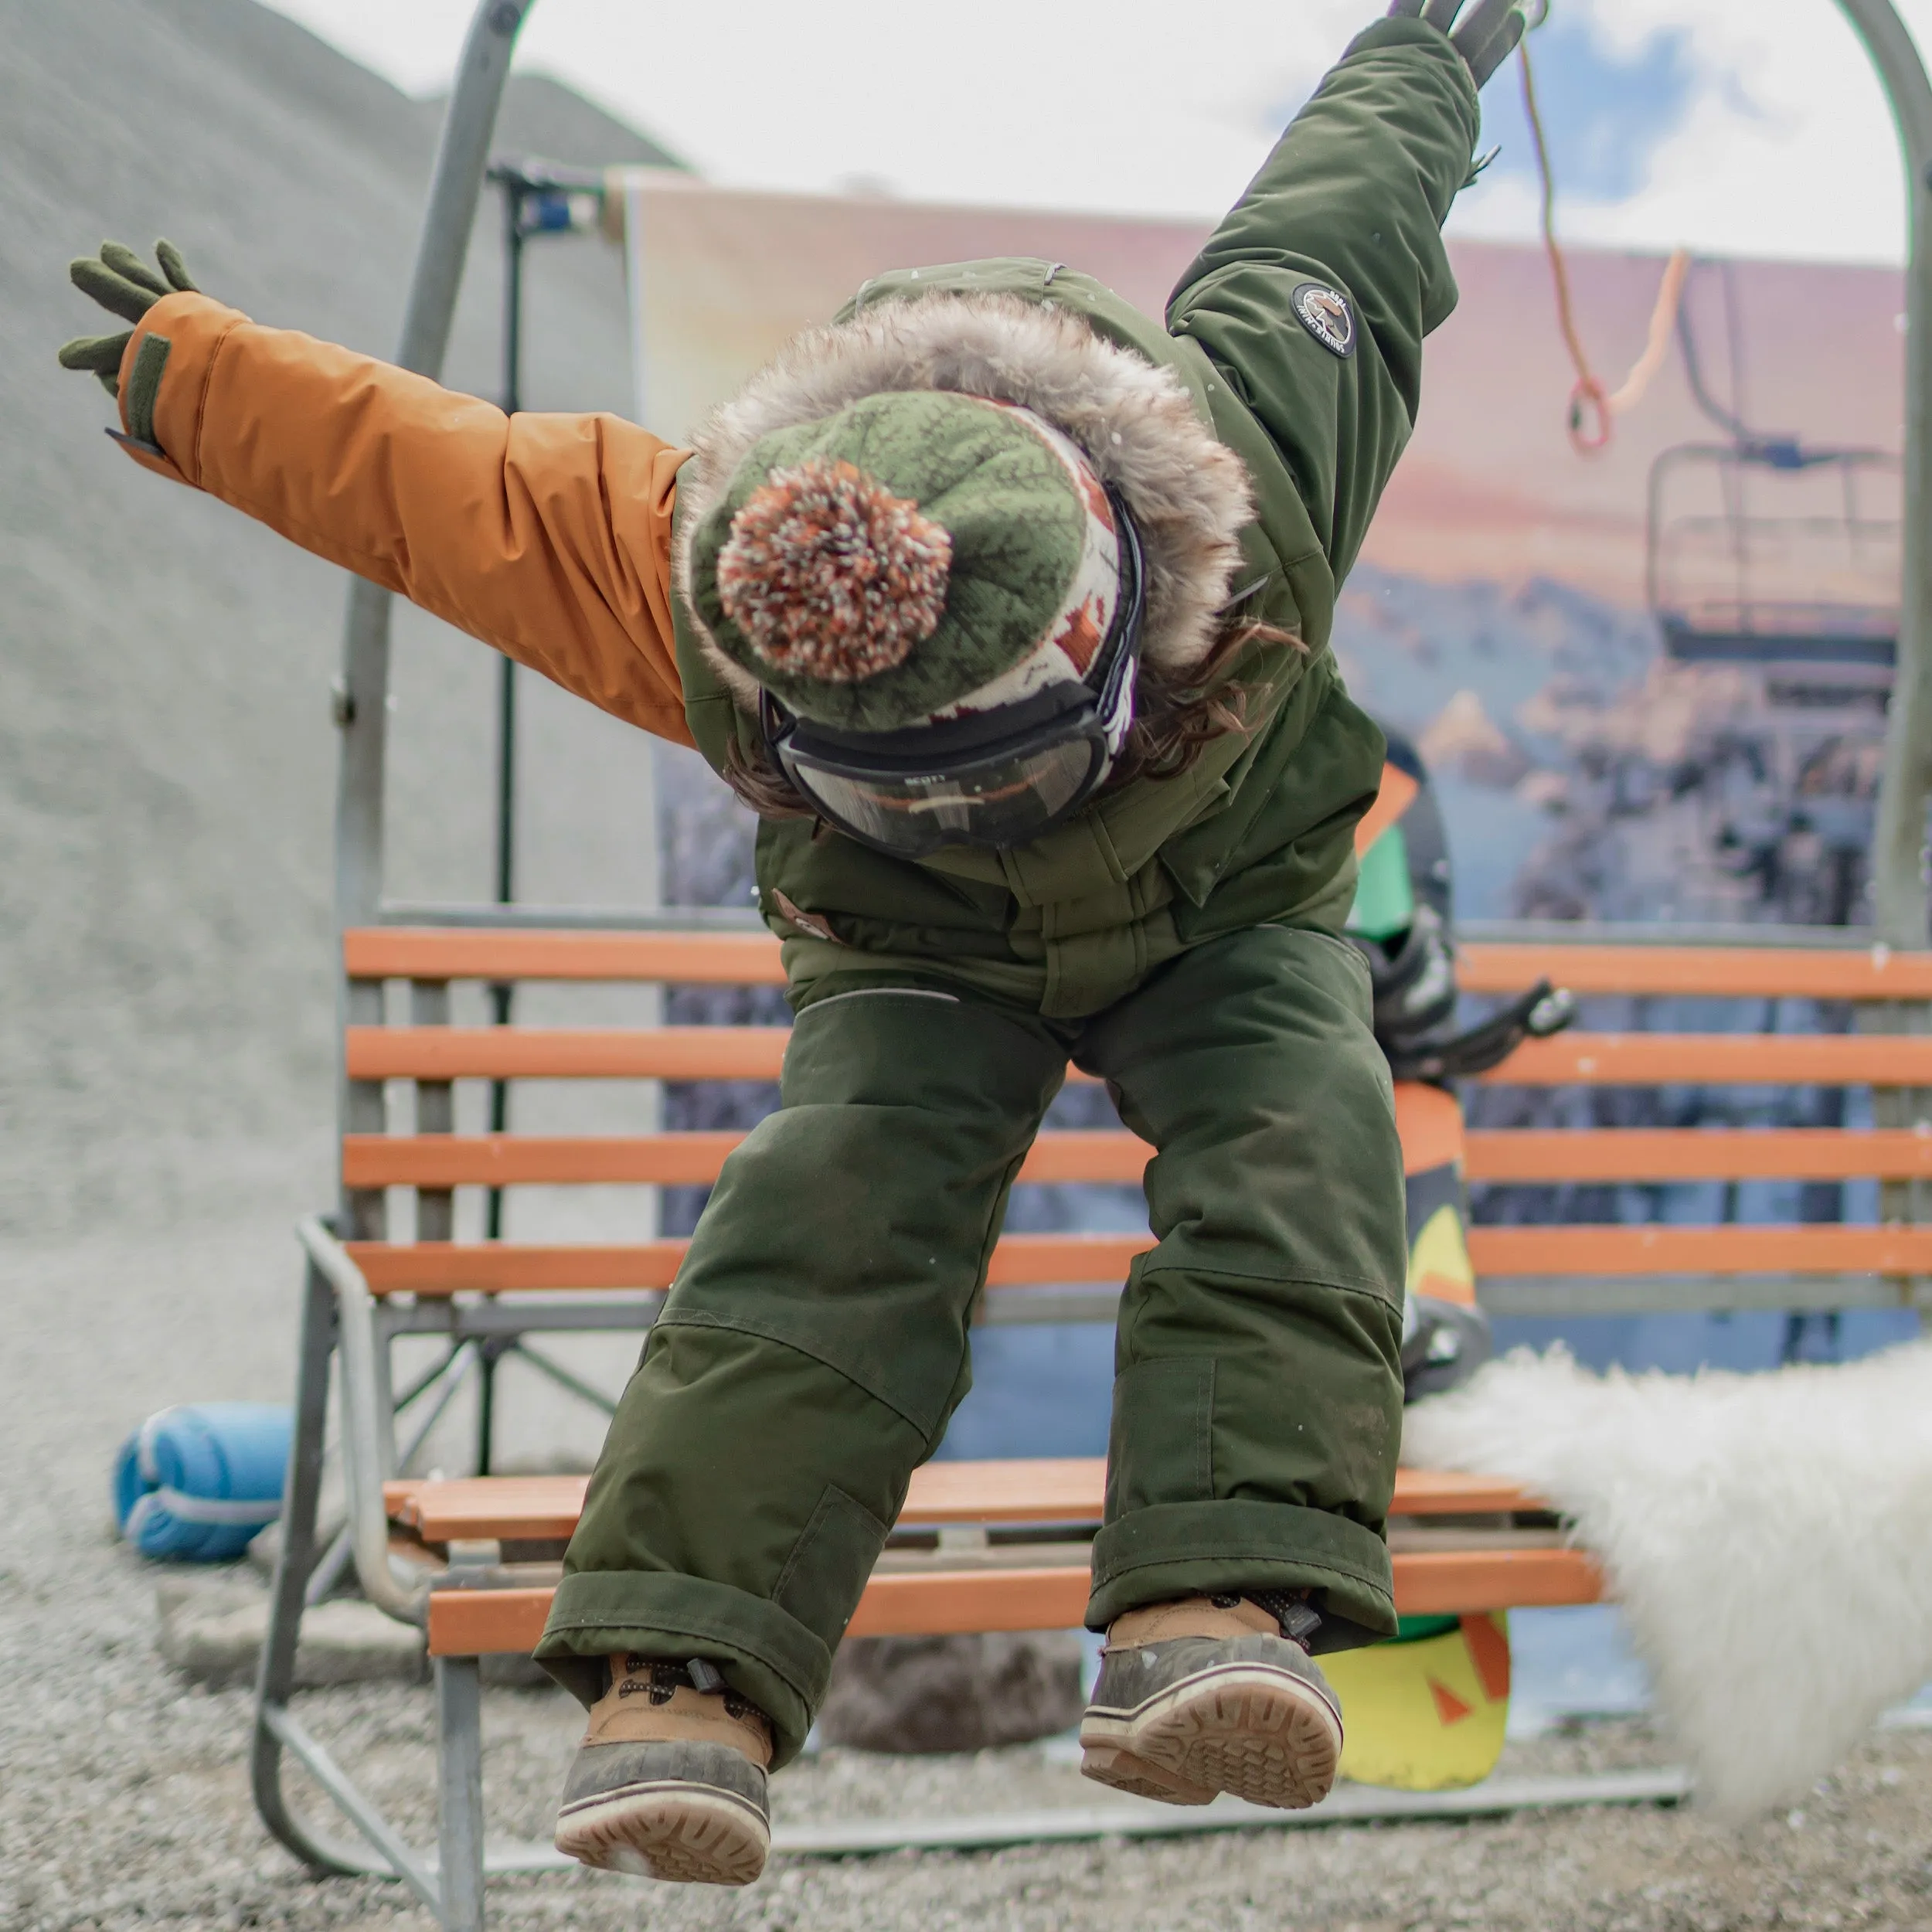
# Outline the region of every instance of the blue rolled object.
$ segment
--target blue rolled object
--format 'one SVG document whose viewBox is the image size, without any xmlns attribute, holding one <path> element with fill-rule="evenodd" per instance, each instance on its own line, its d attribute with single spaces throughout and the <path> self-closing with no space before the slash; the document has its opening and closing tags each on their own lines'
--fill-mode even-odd
<svg viewBox="0 0 1932 1932">
<path fill-rule="evenodd" d="M 233 1561 L 259 1531 L 280 1515 L 292 1432 L 292 1414 L 287 1406 L 231 1401 L 172 1406 L 149 1417 L 123 1446 L 116 1461 L 114 1483 L 117 1522 L 125 1539 L 144 1556 L 203 1562 Z"/>
</svg>

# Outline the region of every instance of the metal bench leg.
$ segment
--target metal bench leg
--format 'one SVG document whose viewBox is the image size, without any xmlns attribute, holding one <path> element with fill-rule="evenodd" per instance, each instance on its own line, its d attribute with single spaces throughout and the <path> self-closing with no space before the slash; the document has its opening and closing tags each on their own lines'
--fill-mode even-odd
<svg viewBox="0 0 1932 1932">
<path fill-rule="evenodd" d="M 299 1342 L 295 1419 L 281 1524 L 282 1538 L 257 1683 L 250 1768 L 253 1793 L 258 1812 L 271 1835 L 318 1875 L 399 1876 L 432 1909 L 437 1900 L 434 1881 L 400 1838 L 288 1710 L 295 1682 L 300 1627 L 316 1555 L 315 1543 L 332 1363 L 337 1335 L 335 1299 L 331 1284 L 311 1262 L 306 1274 Z M 291 1750 L 363 1835 L 376 1854 L 320 1831 L 293 1810 L 283 1784 L 284 1753 Z"/>
<path fill-rule="evenodd" d="M 476 1658 L 437 1658 L 434 1662 L 440 1782 L 439 1885 L 444 1932 L 481 1932 L 485 1923 L 485 1844 L 481 1767 L 481 1665 Z"/>
<path fill-rule="evenodd" d="M 318 1872 L 347 1874 L 368 1869 L 360 1857 L 344 1855 L 293 1814 L 282 1784 L 283 1744 L 267 1715 L 285 1709 L 295 1689 L 297 1654 L 307 1585 L 315 1559 L 315 1541 L 322 1474 L 331 1362 L 336 1335 L 334 1297 L 328 1284 L 311 1263 L 306 1270 L 299 1342 L 294 1424 L 280 1529 L 280 1553 L 272 1585 L 270 1617 L 258 1671 L 250 1777 L 257 1809 L 271 1834 Z"/>
</svg>

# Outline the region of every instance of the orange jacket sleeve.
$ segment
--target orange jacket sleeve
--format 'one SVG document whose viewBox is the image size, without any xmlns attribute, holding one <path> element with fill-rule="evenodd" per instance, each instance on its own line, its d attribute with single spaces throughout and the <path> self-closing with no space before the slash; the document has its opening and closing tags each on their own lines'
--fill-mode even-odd
<svg viewBox="0 0 1932 1932">
<path fill-rule="evenodd" d="M 294 332 L 265 328 L 203 295 L 168 296 L 138 325 L 121 367 L 123 396 L 144 337 L 160 335 L 171 345 L 154 412 L 158 457 L 128 445 L 143 465 L 211 493 L 311 551 L 395 591 L 610 713 L 657 735 L 691 744 L 673 649 L 669 545 L 677 471 L 689 454 L 613 416 L 505 413 L 386 363 Z"/>
</svg>

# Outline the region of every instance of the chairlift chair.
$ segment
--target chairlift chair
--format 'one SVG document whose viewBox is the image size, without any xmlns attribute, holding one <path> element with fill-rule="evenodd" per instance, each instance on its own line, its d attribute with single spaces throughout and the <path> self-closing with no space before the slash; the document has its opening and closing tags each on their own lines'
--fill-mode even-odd
<svg viewBox="0 0 1932 1932">
<path fill-rule="evenodd" d="M 1678 662 L 1788 670 L 1781 682 L 1792 697 L 1815 703 L 1881 697 L 1893 682 L 1900 626 L 1898 577 L 1903 523 L 1895 509 L 1902 473 L 1898 457 L 1874 448 L 1806 446 L 1794 437 L 1754 437 L 1676 445 L 1653 461 L 1648 488 L 1646 570 L 1647 600 L 1668 655 Z"/>
<path fill-rule="evenodd" d="M 1760 781 L 1744 810 L 1726 785 L 1705 794 L 1719 820 L 1707 834 L 1722 869 L 1736 877 L 1754 872 L 1785 923 L 1844 923 L 1852 919 L 1862 891 L 1876 787 L 1824 784 L 1825 770 L 1859 762 L 1859 748 L 1878 739 L 1893 681 L 1898 644 L 1901 465 L 1896 456 L 1872 448 L 1803 445 L 1797 438 L 1740 433 L 1727 442 L 1688 443 L 1663 451 L 1651 464 L 1647 499 L 1647 599 L 1667 658 L 1682 664 L 1736 669 L 1760 676 L 1765 710 L 1728 748 L 1757 768 Z"/>
</svg>

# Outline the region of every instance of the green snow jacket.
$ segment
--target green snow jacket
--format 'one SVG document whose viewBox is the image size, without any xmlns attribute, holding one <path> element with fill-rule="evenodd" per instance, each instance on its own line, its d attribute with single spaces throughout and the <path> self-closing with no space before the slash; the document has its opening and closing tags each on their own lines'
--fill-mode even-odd
<svg viewBox="0 0 1932 1932">
<path fill-rule="evenodd" d="M 1444 34 L 1417 21 L 1396 18 L 1364 32 L 1289 128 L 1245 194 L 1181 278 L 1161 325 L 1090 278 L 1043 260 L 1011 258 L 889 274 L 868 283 L 845 312 L 947 294 L 1001 292 L 1076 311 L 1098 335 L 1175 371 L 1216 435 L 1243 459 L 1254 485 L 1258 515 L 1245 529 L 1233 611 L 1300 640 L 1251 643 L 1226 674 L 1248 688 L 1247 730 L 1219 739 L 1186 774 L 1125 784 L 1029 847 L 1002 852 L 951 847 L 921 862 L 891 859 L 805 820 L 762 822 L 756 861 L 761 909 L 784 947 L 794 1005 L 853 985 L 852 975 L 967 985 L 1053 1019 L 1101 1011 L 1182 949 L 1244 927 L 1274 921 L 1340 933 L 1353 893 L 1352 829 L 1376 794 L 1383 759 L 1382 733 L 1346 696 L 1328 646 L 1337 594 L 1416 419 L 1423 338 L 1451 314 L 1457 295 L 1440 228 L 1470 170 L 1479 115 L 1469 72 Z M 703 656 L 681 599 L 675 603 L 677 651 L 688 719 L 701 752 L 722 770 L 735 733 L 747 751 L 757 729 Z M 1339 355 L 1298 318 L 1294 298 L 1308 284 L 1342 292 L 1355 316 L 1353 345 Z"/>
</svg>

